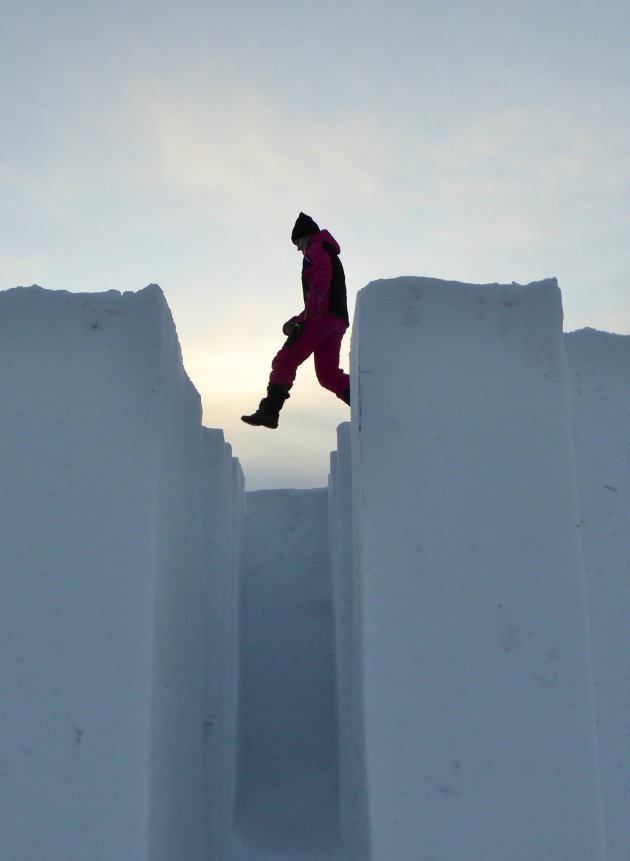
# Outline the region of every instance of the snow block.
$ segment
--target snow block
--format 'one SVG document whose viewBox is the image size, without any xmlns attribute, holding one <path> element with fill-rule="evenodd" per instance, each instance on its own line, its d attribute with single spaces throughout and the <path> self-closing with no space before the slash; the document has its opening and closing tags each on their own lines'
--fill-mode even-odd
<svg viewBox="0 0 630 861">
<path fill-rule="evenodd" d="M 628 715 L 630 711 L 630 685 L 625 658 L 630 652 L 630 593 L 628 587 L 630 576 L 630 369 L 630 337 L 584 329 L 564 336 L 571 381 L 573 424 L 581 519 L 581 534 L 587 579 L 592 650 L 608 861 L 626 861 L 630 844 L 628 813 L 630 806 L 630 750 L 628 746 Z"/>
<path fill-rule="evenodd" d="M 361 702 L 360 669 L 356 664 L 358 652 L 352 634 L 357 628 L 354 617 L 353 531 L 351 423 L 340 424 L 337 430 L 337 450 L 331 453 L 328 495 L 330 564 L 334 619 L 334 644 L 338 751 L 339 765 L 339 816 L 342 841 L 351 858 L 365 858 L 366 844 L 365 778 L 363 772 L 363 754 L 360 744 L 362 736 L 360 706 Z"/>
<path fill-rule="evenodd" d="M 467 285 L 418 277 L 371 283 L 359 293 L 352 337 L 352 448 L 355 593 L 368 801 L 369 858 L 374 861 L 441 859 L 499 861 L 596 861 L 604 857 L 583 573 L 560 293 L 554 279 L 528 285 Z"/>
<path fill-rule="evenodd" d="M 88 858 L 92 861 L 205 859 L 203 726 L 207 711 L 206 614 L 209 580 L 221 566 L 208 557 L 210 515 L 199 397 L 185 373 L 172 319 L 161 290 L 154 285 L 138 293 L 74 294 L 22 287 L 0 294 L 0 568 L 2 579 L 0 646 L 5 693 L 1 699 L 2 747 L 0 857 L 20 861 L 42 858 Z"/>
<path fill-rule="evenodd" d="M 238 624 L 243 573 L 245 505 L 244 477 L 239 461 L 232 456 L 232 447 L 225 442 L 223 431 L 203 428 L 205 460 L 206 499 L 210 502 L 207 513 L 208 543 L 208 558 L 214 562 L 209 584 L 206 614 L 206 653 L 208 660 L 205 681 L 204 754 L 204 812 L 206 841 L 208 858 L 225 858 L 227 836 L 232 826 L 237 765 L 238 667 Z"/>
</svg>

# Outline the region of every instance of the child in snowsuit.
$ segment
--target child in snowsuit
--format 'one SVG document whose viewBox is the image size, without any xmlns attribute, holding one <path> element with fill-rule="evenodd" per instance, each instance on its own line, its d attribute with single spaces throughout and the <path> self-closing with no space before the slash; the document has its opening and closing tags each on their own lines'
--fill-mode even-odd
<svg viewBox="0 0 630 861">
<path fill-rule="evenodd" d="M 297 369 L 310 355 L 314 356 L 315 371 L 320 384 L 346 403 L 350 404 L 350 378 L 339 366 L 341 342 L 349 324 L 345 278 L 343 267 L 339 258 L 340 246 L 327 230 L 321 230 L 311 217 L 301 212 L 296 220 L 291 236 L 292 241 L 303 255 L 302 285 L 305 308 L 300 314 L 291 318 L 283 327 L 283 333 L 288 336 L 284 345 L 273 360 L 266 397 L 262 399 L 256 413 L 241 417 L 248 424 L 275 429 L 278 425 L 279 413 L 295 380 Z"/>
</svg>

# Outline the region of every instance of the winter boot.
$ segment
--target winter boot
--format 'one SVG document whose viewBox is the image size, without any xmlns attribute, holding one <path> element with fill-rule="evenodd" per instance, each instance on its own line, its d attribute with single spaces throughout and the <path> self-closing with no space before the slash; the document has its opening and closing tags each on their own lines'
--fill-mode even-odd
<svg viewBox="0 0 630 861">
<path fill-rule="evenodd" d="M 251 415 L 245 415 L 240 418 L 246 423 L 255 426 L 263 426 L 272 429 L 278 428 L 279 413 L 286 399 L 290 398 L 289 387 L 279 384 L 269 384 L 267 388 L 267 397 L 262 399 L 256 412 Z"/>
<path fill-rule="evenodd" d="M 341 400 L 345 402 L 349 407 L 350 405 L 350 389 L 348 389 L 342 393 L 340 397 Z"/>
</svg>

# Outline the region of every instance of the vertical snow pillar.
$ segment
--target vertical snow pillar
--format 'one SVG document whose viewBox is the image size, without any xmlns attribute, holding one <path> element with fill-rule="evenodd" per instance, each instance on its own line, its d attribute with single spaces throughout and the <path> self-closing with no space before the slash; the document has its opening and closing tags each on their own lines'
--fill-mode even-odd
<svg viewBox="0 0 630 861">
<path fill-rule="evenodd" d="M 239 463 L 232 455 L 232 447 L 224 441 L 223 430 L 203 428 L 204 440 L 206 495 L 208 501 L 207 522 L 208 598 L 206 612 L 206 653 L 204 735 L 204 815 L 207 851 L 209 858 L 223 858 L 233 815 L 236 772 L 236 738 L 239 673 L 238 668 L 238 628 L 239 600 L 243 558 L 243 532 L 245 497 L 243 473 Z"/>
<path fill-rule="evenodd" d="M 362 777 L 362 758 L 358 744 L 362 736 L 358 710 L 361 699 L 357 685 L 360 675 L 355 670 L 356 651 L 354 634 L 353 528 L 351 449 L 351 424 L 347 422 L 339 425 L 337 432 L 337 451 L 332 452 L 329 482 L 329 515 L 330 561 L 334 617 L 336 703 L 339 771 L 339 815 L 342 840 L 353 857 L 363 857 L 366 822 L 364 807 L 364 781 Z"/>
<path fill-rule="evenodd" d="M 585 329 L 564 336 L 572 386 L 573 421 L 581 520 L 581 534 L 587 580 L 603 796 L 606 827 L 607 861 L 626 861 L 630 844 L 628 813 L 630 806 L 630 748 L 628 742 L 628 716 L 630 712 L 630 684 L 626 658 L 630 652 L 630 461 L 630 337 Z"/>
<path fill-rule="evenodd" d="M 584 588 L 570 424 L 567 368 L 562 346 L 560 294 L 555 280 L 521 286 L 474 286 L 415 277 L 370 284 L 359 294 L 352 341 L 352 441 L 356 587 L 371 861 L 435 859 L 501 861 L 601 861 L 603 854 Z"/>
<path fill-rule="evenodd" d="M 204 647 L 205 607 L 208 584 L 206 545 L 207 521 L 203 514 L 207 502 L 203 486 L 203 435 L 200 397 L 185 373 L 172 316 L 161 293 L 159 327 L 155 333 L 159 349 L 155 370 L 158 408 L 156 428 L 146 427 L 145 434 L 157 438 L 157 492 L 155 502 L 154 570 L 150 573 L 152 602 L 142 612 L 152 617 L 149 797 L 149 858 L 153 861 L 167 861 L 185 855 L 198 860 L 206 857 L 203 823 L 203 728 L 205 651 Z M 140 475 L 134 480 L 146 483 L 149 477 Z"/>
</svg>

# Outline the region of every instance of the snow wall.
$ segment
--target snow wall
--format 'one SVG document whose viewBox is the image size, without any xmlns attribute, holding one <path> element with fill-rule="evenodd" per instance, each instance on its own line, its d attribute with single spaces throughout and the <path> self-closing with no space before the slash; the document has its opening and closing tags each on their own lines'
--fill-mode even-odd
<svg viewBox="0 0 630 861">
<path fill-rule="evenodd" d="M 580 531 L 587 582 L 601 775 L 606 827 L 607 857 L 610 861 L 621 861 L 628 857 L 630 842 L 628 811 L 630 807 L 630 676 L 626 665 L 630 650 L 630 337 L 585 329 L 565 335 L 564 342 L 569 365 L 573 410 L 573 428 L 580 506 Z"/>
<path fill-rule="evenodd" d="M 0 295 L 0 651 L 2 658 L 0 811 L 0 857 L 17 861 L 76 859 L 131 861 L 207 860 L 209 844 L 219 858 L 225 812 L 232 804 L 236 716 L 236 611 L 244 480 L 221 431 L 202 430 L 200 399 L 185 373 L 171 316 L 161 291 L 153 285 L 140 292 L 74 295 L 33 288 L 9 290 Z"/>
<path fill-rule="evenodd" d="M 629 644 L 630 338 L 587 330 L 563 336 L 560 293 L 554 280 L 528 285 L 466 285 L 419 278 L 374 282 L 359 293 L 352 337 L 352 421 L 339 426 L 326 498 L 321 491 L 244 494 L 244 476 L 220 430 L 202 428 L 199 397 L 185 374 L 173 323 L 163 295 L 155 285 L 135 294 L 68 294 L 23 287 L 0 294 L 0 641 L 1 651 L 0 857 L 16 860 L 86 858 L 96 861 L 249 861 L 272 851 L 300 859 L 499 861 L 625 861 L 628 843 L 630 683 L 623 667 Z M 273 621 L 275 588 L 295 618 L 285 630 Z M 293 800 L 295 823 L 273 811 L 272 798 Z M 273 726 L 274 696 L 295 745 L 282 745 L 282 723 Z M 320 798 L 319 811 L 309 810 L 308 792 Z M 303 702 L 303 724 L 288 700 Z M 267 740 L 257 737 L 260 707 Z M 325 693 L 308 706 L 314 688 Z"/>
<path fill-rule="evenodd" d="M 630 690 L 623 658 L 628 648 L 630 418 L 630 337 L 585 331 L 563 336 L 561 298 L 555 279 L 529 285 L 465 285 L 416 277 L 371 283 L 359 293 L 352 334 L 352 426 L 340 427 L 338 451 L 332 456 L 329 491 L 338 526 L 331 529 L 335 586 L 339 715 L 341 828 L 352 858 L 510 861 L 625 858 L 630 837 L 627 726 Z M 353 523 L 353 547 L 341 544 L 348 521 Z"/>
</svg>

